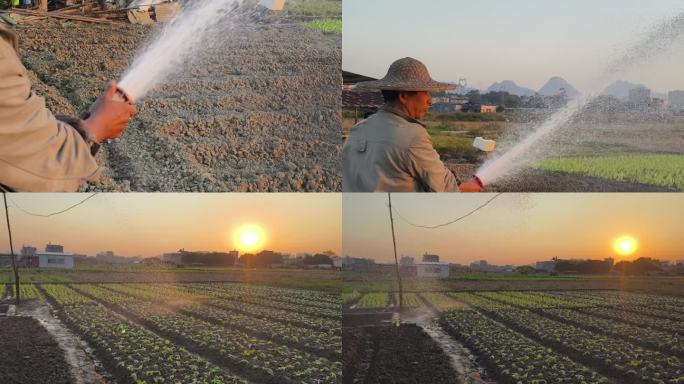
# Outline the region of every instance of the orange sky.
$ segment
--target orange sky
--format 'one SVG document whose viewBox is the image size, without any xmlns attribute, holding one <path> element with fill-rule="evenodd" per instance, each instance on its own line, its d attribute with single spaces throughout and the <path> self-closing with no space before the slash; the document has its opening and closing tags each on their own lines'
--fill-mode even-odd
<svg viewBox="0 0 684 384">
<path fill-rule="evenodd" d="M 682 233 L 682 218 L 684 214 L 684 194 L 504 194 L 475 214 L 455 224 L 435 230 L 414 228 L 395 216 L 398 254 L 419 258 L 426 252 L 439 254 L 442 261 L 464 264 L 483 259 L 493 264 L 525 264 L 554 257 L 565 258 L 603 258 L 613 256 L 616 261 L 644 256 L 668 260 L 684 259 L 684 237 Z M 348 194 L 343 197 L 343 254 L 371 258 L 384 262 L 393 261 L 392 244 L 387 205 L 387 194 Z M 393 194 L 393 206 L 407 219 L 417 224 L 434 225 L 443 223 L 468 212 L 491 198 L 492 194 Z M 624 234 L 632 235 L 640 243 L 637 251 L 629 257 L 618 256 L 613 249 L 613 240 Z"/>
<path fill-rule="evenodd" d="M 233 243 L 233 231 L 244 224 L 253 223 L 263 226 L 268 238 L 264 248 L 287 253 L 333 251 L 339 254 L 341 246 L 341 197 L 337 194 L 236 194 L 99 194 L 82 205 L 66 213 L 50 218 L 38 218 L 27 215 L 8 201 L 15 251 L 25 244 L 33 245 L 41 249 L 49 242 L 64 244 L 65 251 L 93 255 L 106 249 L 125 256 L 154 256 L 184 248 L 188 250 L 227 251 L 237 247 Z M 7 196 L 26 211 L 44 214 L 61 210 L 85 198 L 89 194 L 15 194 Z M 3 210 L 0 234 L 0 252 L 7 253 L 9 249 L 4 214 Z"/>
</svg>

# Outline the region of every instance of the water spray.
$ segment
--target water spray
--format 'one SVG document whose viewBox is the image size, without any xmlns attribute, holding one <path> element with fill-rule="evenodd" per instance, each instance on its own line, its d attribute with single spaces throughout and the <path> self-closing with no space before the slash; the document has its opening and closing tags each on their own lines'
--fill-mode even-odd
<svg viewBox="0 0 684 384">
<path fill-rule="evenodd" d="M 620 74 L 633 67 L 664 52 L 684 36 L 684 13 L 680 13 L 672 19 L 660 24 L 649 34 L 628 49 L 625 54 L 614 60 L 600 72 L 595 81 L 592 91 L 585 95 L 581 95 L 569 101 L 567 105 L 556 112 L 521 141 L 506 152 L 494 159 L 485 162 L 476 173 L 475 180 L 482 185 L 491 183 L 505 175 L 511 173 L 533 159 L 530 150 L 539 146 L 543 139 L 547 137 L 569 122 L 573 117 L 580 113 L 585 104 L 593 99 L 612 81 L 616 80 Z"/>
<path fill-rule="evenodd" d="M 185 5 L 168 24 L 163 27 L 156 40 L 142 50 L 134 60 L 132 65 L 119 82 L 120 93 L 119 97 L 130 100 L 139 100 L 147 95 L 150 90 L 162 83 L 165 79 L 186 67 L 190 61 L 198 57 L 207 46 L 206 41 L 226 37 L 218 35 L 218 27 L 235 15 L 235 10 L 242 6 L 242 0 L 223 0 L 201 1 L 196 0 Z"/>
</svg>

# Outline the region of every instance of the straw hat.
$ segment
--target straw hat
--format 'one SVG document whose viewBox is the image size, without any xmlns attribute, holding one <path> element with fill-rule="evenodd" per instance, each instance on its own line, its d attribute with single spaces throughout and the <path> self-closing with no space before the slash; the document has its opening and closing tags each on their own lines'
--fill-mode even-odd
<svg viewBox="0 0 684 384">
<path fill-rule="evenodd" d="M 454 85 L 434 81 L 431 77 L 425 65 L 421 61 L 408 57 L 396 61 L 391 65 L 386 76 L 382 79 L 374 81 L 359 82 L 353 90 L 364 91 L 388 90 L 397 91 L 418 91 L 439 92 L 458 88 Z"/>
</svg>

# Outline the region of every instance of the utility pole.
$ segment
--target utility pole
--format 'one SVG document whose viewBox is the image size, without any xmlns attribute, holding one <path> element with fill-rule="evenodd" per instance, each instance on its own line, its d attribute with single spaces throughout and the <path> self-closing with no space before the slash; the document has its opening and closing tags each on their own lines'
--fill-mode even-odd
<svg viewBox="0 0 684 384">
<path fill-rule="evenodd" d="M 16 263 L 16 257 L 14 252 L 13 247 L 12 237 L 10 224 L 7 201 L 7 197 L 5 192 L 3 192 L 3 197 L 6 216 L 7 227 L 8 231 L 10 247 L 12 268 L 13 270 L 15 281 L 15 301 L 17 305 L 20 303 L 20 287 L 19 276 Z"/>
<path fill-rule="evenodd" d="M 402 282 L 400 273 L 400 269 L 397 255 L 396 246 L 396 242 L 394 226 L 391 198 L 391 194 L 392 193 L 388 192 L 389 208 L 390 219 L 392 234 L 393 246 L 395 262 L 396 271 L 399 291 L 399 307 L 400 313 L 403 309 L 403 293 Z"/>
</svg>

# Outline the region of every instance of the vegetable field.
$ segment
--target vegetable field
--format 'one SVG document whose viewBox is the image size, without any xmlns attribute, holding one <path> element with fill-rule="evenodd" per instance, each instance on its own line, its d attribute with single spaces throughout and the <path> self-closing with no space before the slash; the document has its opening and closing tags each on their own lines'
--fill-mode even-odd
<svg viewBox="0 0 684 384">
<path fill-rule="evenodd" d="M 290 289 L 235 283 L 139 284 L 103 284 L 45 284 L 34 286 L 27 285 L 24 294 L 51 304 L 61 321 L 90 345 L 96 358 L 102 362 L 105 370 L 119 383 L 336 383 L 341 381 L 341 300 L 339 295 L 317 291 Z"/>
<path fill-rule="evenodd" d="M 379 308 L 398 300 L 396 292 L 372 292 L 362 295 L 355 306 L 345 305 L 343 325 L 344 341 L 344 383 L 375 382 L 413 383 L 420 382 L 491 382 L 507 384 L 580 383 L 639 384 L 684 384 L 684 298 L 671 296 L 610 290 L 553 290 L 531 291 L 498 290 L 409 292 L 405 294 L 405 311 L 401 314 L 402 324 L 398 328 L 394 318 L 368 317 L 368 308 Z M 417 361 L 424 365 L 420 374 L 415 365 Z M 448 365 L 447 361 L 457 361 L 460 366 Z"/>
<path fill-rule="evenodd" d="M 589 176 L 623 182 L 632 182 L 665 187 L 680 191 L 684 190 L 684 156 L 678 155 L 626 155 L 622 156 L 611 156 L 551 159 L 538 162 L 535 167 L 544 170 Z"/>
<path fill-rule="evenodd" d="M 684 383 L 684 299 L 671 297 L 609 291 L 517 292 L 449 292 L 448 296 L 465 305 L 461 309 L 443 311 L 440 320 L 443 329 L 470 349 L 492 377 L 503 383 L 635 383 L 674 384 Z"/>
</svg>

